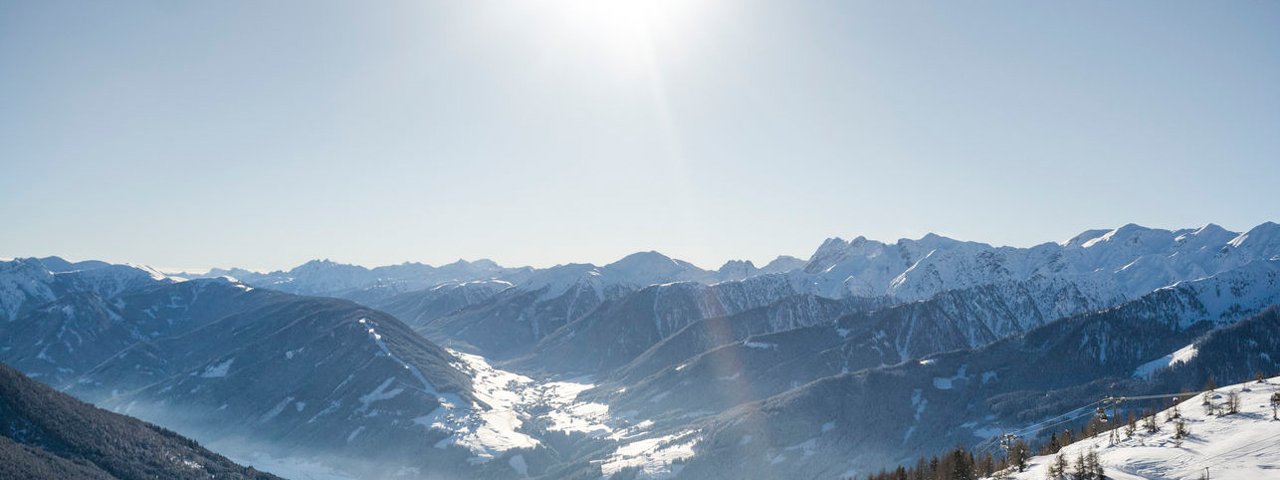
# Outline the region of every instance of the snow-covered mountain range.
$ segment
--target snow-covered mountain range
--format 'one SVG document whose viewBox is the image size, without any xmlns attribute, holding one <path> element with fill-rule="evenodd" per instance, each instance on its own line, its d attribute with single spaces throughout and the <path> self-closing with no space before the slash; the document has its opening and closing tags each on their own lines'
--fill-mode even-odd
<svg viewBox="0 0 1280 480">
<path fill-rule="evenodd" d="M 1241 233 L 1213 225 L 1172 231 L 1127 225 L 1028 248 L 1000 247 L 931 235 L 887 243 L 862 238 L 825 240 L 807 261 L 782 256 L 763 268 L 738 260 L 712 271 L 654 252 L 638 252 L 606 265 L 570 264 L 541 269 L 504 267 L 485 259 L 436 267 L 413 263 L 371 268 L 315 260 L 288 271 L 261 273 L 238 269 L 167 275 L 145 267 L 47 258 L 0 261 L 0 359 L 38 380 L 100 405 L 160 423 L 213 445 L 251 450 L 228 453 L 316 462 L 357 477 L 598 478 L 840 477 L 891 466 L 927 452 L 984 441 L 994 432 L 1058 415 L 1107 392 L 1186 387 L 1211 372 L 1225 381 L 1280 367 L 1280 337 L 1272 330 L 1280 297 L 1280 225 L 1268 222 Z"/>
</svg>

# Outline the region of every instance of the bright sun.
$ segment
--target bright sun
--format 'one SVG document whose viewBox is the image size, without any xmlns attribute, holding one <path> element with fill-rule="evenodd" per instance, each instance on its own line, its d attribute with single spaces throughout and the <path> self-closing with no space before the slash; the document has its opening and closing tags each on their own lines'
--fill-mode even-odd
<svg viewBox="0 0 1280 480">
<path fill-rule="evenodd" d="M 580 41 L 593 43 L 592 47 L 600 49 L 626 62 L 642 62 L 651 60 L 656 42 L 675 42 L 680 40 L 674 36 L 681 25 L 690 21 L 700 1 L 696 0 L 559 0 L 553 3 L 556 7 L 547 12 L 557 17 L 558 23 Z"/>
</svg>

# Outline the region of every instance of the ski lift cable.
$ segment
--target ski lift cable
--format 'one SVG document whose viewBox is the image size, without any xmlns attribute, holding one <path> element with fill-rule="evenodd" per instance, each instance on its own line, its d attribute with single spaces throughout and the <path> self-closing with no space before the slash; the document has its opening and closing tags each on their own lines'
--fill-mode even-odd
<svg viewBox="0 0 1280 480">
<path fill-rule="evenodd" d="M 977 449 L 993 451 L 1003 447 L 1003 441 L 996 441 L 1007 436 L 1019 437 L 1023 437 L 1041 430 L 1068 423 L 1069 423 L 1094 414 L 1089 410 L 1087 405 L 1036 424 L 990 438 L 978 444 Z M 1082 411 L 1077 414 L 1067 417 L 1063 417 L 1077 411 Z"/>
<path fill-rule="evenodd" d="M 1064 413 L 1021 428 L 1010 433 L 1017 436 L 1022 436 L 1079 419 L 1096 413 L 1088 410 L 1096 405 L 1112 402 L 1116 404 L 1133 401 L 1168 398 L 1189 397 L 1216 390 L 1216 389 L 1191 392 L 1184 392 L 1135 396 L 1121 396 L 1113 397 L 1109 396 L 1082 406 Z M 993 441 L 998 437 L 994 437 L 979 444 L 980 445 Z"/>
<path fill-rule="evenodd" d="M 1046 429 L 1060 425 L 1065 424 L 1087 417 L 1094 415 L 1093 412 L 1086 411 L 1069 418 L 1065 418 L 1059 421 L 1052 423 L 1034 427 L 1036 428 L 1030 429 L 1020 430 L 1021 436 L 1025 436 L 1027 434 L 1031 434 Z"/>
<path fill-rule="evenodd" d="M 1051 426 L 1078 419 L 1084 416 L 1093 414 L 1090 408 L 1102 401 L 1098 401 L 1085 405 L 1030 425 L 1025 426 L 1013 431 L 1013 433 L 1019 436 L 1023 436 L 1027 433 L 1032 433 Z"/>
<path fill-rule="evenodd" d="M 1093 415 L 1091 411 L 1085 411 L 1077 415 L 1070 417 L 1064 418 L 1056 422 L 1043 425 L 1038 425 L 1031 429 L 1025 428 L 1012 432 L 1011 434 L 1018 437 L 1022 437 L 1035 432 L 1045 429 L 1072 422 Z M 989 442 L 994 442 L 994 438 L 985 441 L 979 445 L 980 448 L 993 451 L 1000 446 L 998 443 L 993 443 L 988 447 L 980 447 Z"/>
</svg>

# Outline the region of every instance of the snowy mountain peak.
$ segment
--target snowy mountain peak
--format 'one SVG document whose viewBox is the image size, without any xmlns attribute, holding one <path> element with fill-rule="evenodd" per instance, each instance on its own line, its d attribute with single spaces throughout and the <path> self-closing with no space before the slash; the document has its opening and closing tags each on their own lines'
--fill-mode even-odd
<svg viewBox="0 0 1280 480">
<path fill-rule="evenodd" d="M 630 254 L 617 261 L 606 265 L 606 269 L 611 267 L 618 268 L 636 265 L 661 265 L 672 264 L 677 261 L 667 256 L 656 251 L 650 251 L 638 252 Z"/>
<path fill-rule="evenodd" d="M 1257 226 L 1245 233 L 1239 235 L 1229 242 L 1231 246 L 1238 248 L 1275 251 L 1276 247 L 1280 247 L 1280 224 L 1268 221 Z"/>
<path fill-rule="evenodd" d="M 917 241 L 924 243 L 940 243 L 958 242 L 958 240 L 953 239 L 949 237 L 931 232 L 928 232 Z"/>
<path fill-rule="evenodd" d="M 158 281 L 169 281 L 173 280 L 170 276 L 150 266 L 146 265 L 125 263 L 124 266 L 143 272 L 152 279 Z"/>
<path fill-rule="evenodd" d="M 825 260 L 836 258 L 845 250 L 850 246 L 850 243 L 839 237 L 832 237 L 823 241 L 810 258 L 810 263 L 821 263 Z M 865 237 L 859 236 L 855 240 L 865 241 Z"/>
<path fill-rule="evenodd" d="M 1085 243 L 1102 236 L 1112 231 L 1108 229 L 1090 229 L 1079 234 L 1065 242 L 1060 242 L 1059 245 L 1066 247 L 1080 247 Z"/>
<path fill-rule="evenodd" d="M 804 269 L 806 273 L 819 273 L 830 272 L 833 268 L 849 259 L 871 257 L 876 256 L 888 246 L 880 241 L 866 239 L 862 236 L 858 236 L 852 241 L 847 242 L 838 237 L 827 239 L 813 254 Z"/>
<path fill-rule="evenodd" d="M 1154 232 L 1160 232 L 1169 233 L 1168 231 L 1158 230 L 1148 228 L 1132 223 L 1130 223 L 1115 229 L 1111 230 L 1099 237 L 1095 238 L 1083 243 L 1080 247 L 1087 248 L 1091 248 L 1105 244 L 1131 243 L 1136 244 L 1141 242 L 1143 238 Z"/>
<path fill-rule="evenodd" d="M 482 269 L 494 269 L 501 268 L 497 263 L 489 259 L 482 259 L 484 258 L 473 261 L 469 261 L 464 259 L 459 259 L 451 263 L 440 266 L 441 269 L 449 269 L 468 268 L 470 267 Z M 418 263 L 414 266 L 433 268 L 428 265 Z"/>
<path fill-rule="evenodd" d="M 801 259 L 792 256 L 784 255 L 780 255 L 760 269 L 760 272 L 765 274 L 780 273 L 785 273 L 802 268 L 808 263 Z"/>
<path fill-rule="evenodd" d="M 1187 243 L 1194 242 L 1201 245 L 1213 245 L 1220 246 L 1227 243 L 1240 235 L 1236 232 L 1232 232 L 1216 224 L 1210 223 L 1204 226 L 1194 230 L 1180 231 L 1176 232 L 1175 242 L 1182 243 Z"/>
<path fill-rule="evenodd" d="M 716 271 L 722 275 L 737 275 L 745 273 L 754 272 L 756 269 L 755 265 L 749 260 L 729 260 Z"/>
<path fill-rule="evenodd" d="M 291 273 L 298 273 L 312 271 L 316 271 L 335 268 L 342 268 L 363 269 L 363 267 L 352 265 L 338 263 L 326 258 L 327 259 L 314 259 L 309 261 L 290 270 Z"/>
<path fill-rule="evenodd" d="M 1216 224 L 1212 223 L 1208 223 L 1195 231 L 1195 235 L 1199 236 L 1202 235 L 1208 235 L 1226 233 L 1232 233 L 1224 228 Z"/>
<path fill-rule="evenodd" d="M 264 272 L 259 272 L 241 268 L 232 268 L 228 269 L 218 268 L 215 267 L 210 269 L 202 275 L 212 277 L 225 277 L 223 276 L 238 278 L 260 275 Z M 179 276 L 195 276 L 197 275 L 183 274 L 179 274 Z"/>
<path fill-rule="evenodd" d="M 499 264 L 490 259 L 484 258 L 473 261 L 466 263 L 473 267 L 481 268 L 486 269 L 493 269 L 502 268 Z"/>
<path fill-rule="evenodd" d="M 18 274 L 22 273 L 26 274 L 45 275 L 51 274 L 51 271 L 38 259 L 33 257 L 31 258 L 17 258 L 0 264 L 0 271 L 7 273 Z"/>
<path fill-rule="evenodd" d="M 602 270 L 609 273 L 630 277 L 668 277 L 694 271 L 702 271 L 699 268 L 689 263 L 674 259 L 655 251 L 633 253 L 613 263 L 604 266 Z"/>
</svg>

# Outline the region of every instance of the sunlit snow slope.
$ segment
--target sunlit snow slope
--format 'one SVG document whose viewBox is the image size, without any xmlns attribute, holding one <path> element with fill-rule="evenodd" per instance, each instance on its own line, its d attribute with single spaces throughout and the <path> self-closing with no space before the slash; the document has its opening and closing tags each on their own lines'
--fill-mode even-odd
<svg viewBox="0 0 1280 480">
<path fill-rule="evenodd" d="M 1157 414 L 1158 432 L 1148 433 L 1140 420 L 1131 437 L 1126 435 L 1123 425 L 1119 432 L 1120 441 L 1114 446 L 1109 445 L 1109 434 L 1105 433 L 1068 445 L 1061 450 L 1069 464 L 1074 464 L 1077 455 L 1095 447 L 1107 478 L 1119 480 L 1142 479 L 1200 479 L 1207 468 L 1208 478 L 1216 480 L 1255 480 L 1280 478 L 1280 421 L 1274 420 L 1269 398 L 1280 389 L 1280 377 L 1274 377 L 1261 384 L 1253 381 L 1217 389 L 1211 399 L 1218 404 L 1226 403 L 1229 392 L 1240 392 L 1240 412 L 1227 415 L 1208 415 L 1203 404 L 1203 393 L 1183 402 L 1177 408 L 1191 435 L 1180 442 L 1175 438 L 1175 421 L 1168 420 L 1172 409 Z M 1026 470 L 1010 477 L 1021 480 L 1042 480 L 1050 478 L 1046 472 L 1056 455 L 1032 457 Z M 1070 478 L 1073 469 L 1069 465 L 1065 478 Z"/>
</svg>

